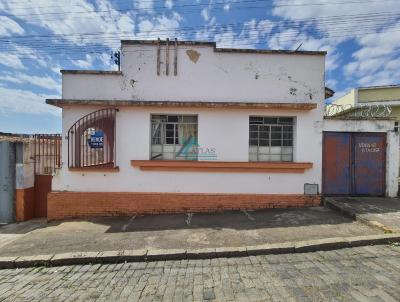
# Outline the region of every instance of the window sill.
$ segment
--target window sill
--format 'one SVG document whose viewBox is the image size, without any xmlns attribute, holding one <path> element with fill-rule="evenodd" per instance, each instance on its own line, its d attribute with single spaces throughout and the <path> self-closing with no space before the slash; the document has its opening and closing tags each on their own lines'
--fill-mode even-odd
<svg viewBox="0 0 400 302">
<path fill-rule="evenodd" d="M 116 167 L 85 167 L 73 168 L 69 168 L 69 171 L 76 172 L 119 172 L 119 168 L 118 166 Z"/>
<path fill-rule="evenodd" d="M 177 160 L 179 161 L 171 160 L 131 160 L 131 165 L 145 171 L 176 171 L 209 172 L 233 172 L 256 173 L 304 173 L 306 169 L 310 169 L 313 167 L 313 163 L 285 162 L 230 162 L 208 161 L 189 161 Z"/>
</svg>

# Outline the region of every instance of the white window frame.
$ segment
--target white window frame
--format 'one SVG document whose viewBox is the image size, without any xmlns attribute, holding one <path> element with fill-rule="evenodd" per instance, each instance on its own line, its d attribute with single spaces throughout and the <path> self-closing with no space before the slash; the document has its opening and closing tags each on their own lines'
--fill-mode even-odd
<svg viewBox="0 0 400 302">
<path fill-rule="evenodd" d="M 260 161 L 267 162 L 294 162 L 296 119 L 294 116 L 263 116 L 251 115 L 249 118 L 249 162 L 255 161 L 254 162 Z M 292 122 L 288 122 L 290 118 Z"/>
<path fill-rule="evenodd" d="M 150 119 L 150 160 L 198 160 L 197 148 L 198 132 L 198 115 L 194 114 L 177 114 L 170 113 L 166 114 L 151 114 Z M 189 131 L 189 136 L 181 138 L 180 134 L 186 130 Z M 168 132 L 173 134 L 173 136 L 167 136 Z M 160 133 L 156 137 L 156 132 Z M 172 128 L 174 129 L 167 129 L 167 127 Z"/>
</svg>

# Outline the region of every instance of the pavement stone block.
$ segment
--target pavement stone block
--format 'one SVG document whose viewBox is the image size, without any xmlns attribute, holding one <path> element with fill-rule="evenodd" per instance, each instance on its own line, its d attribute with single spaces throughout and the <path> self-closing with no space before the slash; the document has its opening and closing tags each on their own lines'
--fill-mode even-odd
<svg viewBox="0 0 400 302">
<path fill-rule="evenodd" d="M 0 269 L 7 269 L 14 268 L 15 266 L 15 261 L 16 261 L 18 257 L 0 257 Z"/>
<path fill-rule="evenodd" d="M 102 251 L 104 252 L 99 252 L 96 257 L 97 258 L 96 261 L 98 263 L 118 263 L 122 261 L 121 256 L 123 255 L 123 251 Z"/>
<path fill-rule="evenodd" d="M 247 256 L 247 251 L 246 247 L 218 247 L 220 248 L 216 248 L 215 251 L 217 257 L 240 257 Z"/>
<path fill-rule="evenodd" d="M 150 261 L 169 260 L 175 260 L 186 259 L 186 250 L 182 249 L 152 249 L 147 251 L 146 260 Z"/>
<path fill-rule="evenodd" d="M 203 299 L 206 300 L 213 300 L 215 299 L 215 295 L 214 290 L 213 288 L 208 288 L 203 291 Z"/>
<path fill-rule="evenodd" d="M 384 244 L 394 242 L 400 242 L 400 234 L 398 233 L 393 233 L 391 234 L 372 235 L 362 236 L 358 236 L 347 238 L 346 239 L 351 247 L 357 247 L 361 246 L 370 245 Z"/>
<path fill-rule="evenodd" d="M 216 256 L 216 252 L 215 248 L 205 248 L 203 249 L 188 249 L 186 252 L 187 259 L 206 259 L 215 258 Z"/>
<path fill-rule="evenodd" d="M 50 261 L 51 265 L 57 266 L 66 265 L 84 264 L 95 263 L 97 262 L 97 258 L 98 252 L 84 252 L 80 253 L 68 253 L 56 254 Z"/>
<path fill-rule="evenodd" d="M 15 261 L 15 267 L 18 268 L 23 268 L 39 266 L 49 266 L 51 259 L 55 256 L 53 255 L 36 255 L 32 256 L 24 256 L 18 257 Z"/>
<path fill-rule="evenodd" d="M 328 250 L 344 248 L 349 247 L 349 242 L 345 238 L 337 237 L 335 238 L 331 238 L 314 240 L 306 241 L 295 243 L 295 251 L 298 252 L 311 252 L 323 250 Z"/>
<path fill-rule="evenodd" d="M 288 242 L 284 243 L 274 244 L 268 244 L 252 246 L 248 246 L 247 249 L 247 254 L 250 256 L 262 255 L 271 254 L 276 254 L 291 253 L 295 251 L 294 243 Z"/>
</svg>

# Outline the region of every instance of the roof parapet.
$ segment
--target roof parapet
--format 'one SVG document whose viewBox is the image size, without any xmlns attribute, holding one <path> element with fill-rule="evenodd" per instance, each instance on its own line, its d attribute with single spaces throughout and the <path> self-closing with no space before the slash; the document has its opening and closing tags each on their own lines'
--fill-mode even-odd
<svg viewBox="0 0 400 302">
<path fill-rule="evenodd" d="M 111 71 L 93 70 L 60 70 L 61 74 L 93 74 L 112 75 L 122 75 L 122 71 Z"/>
<path fill-rule="evenodd" d="M 177 45 L 190 46 L 200 46 L 213 47 L 215 52 L 230 53 L 242 53 L 275 54 L 298 55 L 325 55 L 328 53 L 325 51 L 304 51 L 296 50 L 298 51 L 290 50 L 280 50 L 258 49 L 236 48 L 219 48 L 216 46 L 216 42 L 198 41 L 177 41 Z M 155 40 L 121 40 L 121 45 L 158 45 L 159 42 L 162 45 L 166 45 L 166 41 L 160 40 L 161 41 Z"/>
</svg>

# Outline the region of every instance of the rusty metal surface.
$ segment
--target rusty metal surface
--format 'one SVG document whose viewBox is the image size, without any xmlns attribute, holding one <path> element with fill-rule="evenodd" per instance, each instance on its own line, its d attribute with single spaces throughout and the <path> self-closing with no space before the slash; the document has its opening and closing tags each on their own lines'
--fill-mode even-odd
<svg viewBox="0 0 400 302">
<path fill-rule="evenodd" d="M 34 151 L 35 175 L 51 175 L 56 171 L 54 170 L 61 167 L 61 134 L 35 134 L 34 137 L 35 146 L 34 147 Z"/>
<path fill-rule="evenodd" d="M 386 155 L 385 157 L 386 149 L 386 134 L 382 133 L 377 133 L 373 134 L 369 133 L 364 134 L 362 133 L 354 134 L 354 191 L 355 195 L 382 196 L 385 194 L 385 167 Z"/>
<path fill-rule="evenodd" d="M 86 167 L 95 168 L 111 168 L 115 167 L 115 136 L 115 122 L 117 109 L 113 108 L 107 108 L 105 109 L 97 110 L 83 117 L 72 125 L 68 132 L 68 168 L 82 168 Z M 89 141 L 95 133 L 101 133 L 102 140 L 101 142 L 101 146 L 97 147 L 92 146 Z"/>
<path fill-rule="evenodd" d="M 351 142 L 351 133 L 325 132 L 323 140 L 323 195 L 347 195 L 351 194 L 351 175 L 350 171 L 351 165 L 350 158 Z"/>
<path fill-rule="evenodd" d="M 324 132 L 323 151 L 323 194 L 326 196 L 384 196 L 386 185 L 385 177 L 386 169 L 386 133 L 361 133 L 339 132 Z"/>
<path fill-rule="evenodd" d="M 51 191 L 52 175 L 35 175 L 34 192 L 34 198 L 35 202 L 34 207 L 34 217 L 37 218 L 47 217 L 47 194 Z"/>
</svg>

